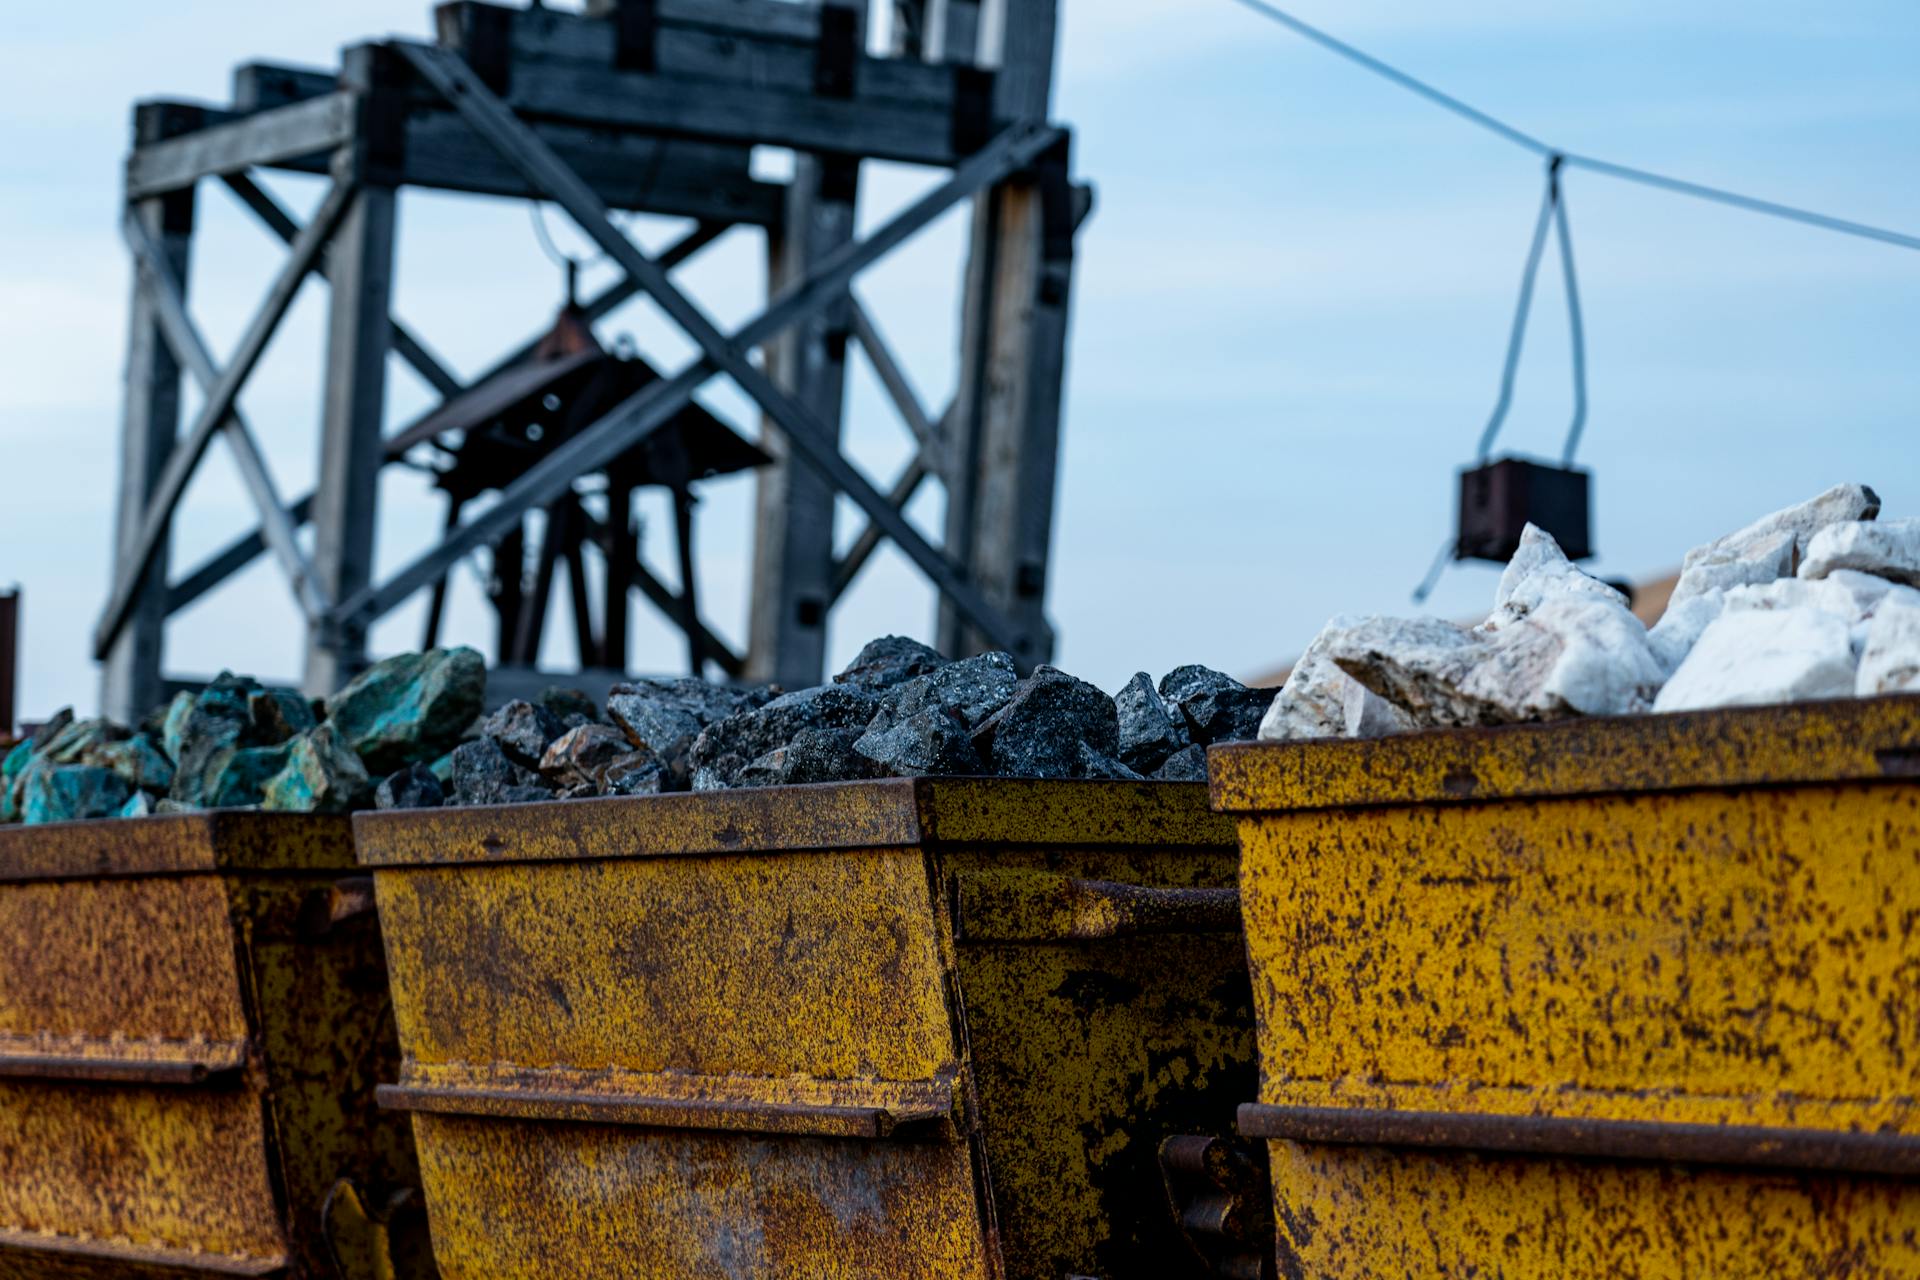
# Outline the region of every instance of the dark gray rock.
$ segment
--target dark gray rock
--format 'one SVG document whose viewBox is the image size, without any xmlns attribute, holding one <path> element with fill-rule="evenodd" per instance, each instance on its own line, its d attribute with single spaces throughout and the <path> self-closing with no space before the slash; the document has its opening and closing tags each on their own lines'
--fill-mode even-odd
<svg viewBox="0 0 1920 1280">
<path fill-rule="evenodd" d="M 1020 682 L 1012 656 L 1004 652 L 991 652 L 945 664 L 936 670 L 888 689 L 881 696 L 881 705 L 869 727 L 881 731 L 930 709 L 945 711 L 971 730 L 1008 704 Z"/>
<path fill-rule="evenodd" d="M 929 707 L 913 714 L 882 730 L 870 730 L 853 744 L 853 749 L 888 775 L 907 777 L 939 775 L 979 775 L 988 772 L 973 744 L 968 727 L 954 715 L 939 707 Z"/>
<path fill-rule="evenodd" d="M 580 690 L 554 686 L 542 690 L 535 700 L 538 705 L 557 719 L 568 729 L 587 724 L 603 723 L 598 707 L 588 695 Z"/>
<path fill-rule="evenodd" d="M 885 775 L 872 759 L 856 750 L 856 744 L 861 735 L 861 730 L 816 728 L 801 730 L 786 748 L 784 783 L 803 784 L 869 779 Z"/>
<path fill-rule="evenodd" d="M 482 735 L 495 741 L 514 762 L 530 769 L 538 769 L 550 745 L 565 732 L 566 728 L 559 718 L 544 708 L 528 701 L 516 699 L 503 705 L 485 719 L 481 726 Z"/>
<path fill-rule="evenodd" d="M 608 718 L 620 728 L 634 747 L 649 750 L 664 764 L 670 776 L 670 789 L 685 789 L 692 771 L 690 756 L 695 742 L 707 726 L 739 713 L 764 705 L 771 696 L 767 691 L 716 686 L 697 679 L 683 678 L 672 680 L 643 680 L 615 686 L 610 692 L 607 707 Z"/>
<path fill-rule="evenodd" d="M 749 765 L 792 742 L 804 729 L 863 730 L 873 717 L 878 703 L 874 695 L 851 685 L 828 685 L 784 695 L 753 710 L 734 715 L 708 726 L 697 738 L 689 754 L 695 790 L 746 784 L 735 780 Z"/>
<path fill-rule="evenodd" d="M 369 667 L 326 703 L 328 718 L 373 773 L 385 775 L 416 761 L 431 760 L 455 746 L 482 709 L 486 675 L 484 659 L 473 649 L 463 647 L 397 655 Z"/>
<path fill-rule="evenodd" d="M 926 674 L 947 664 L 947 660 L 934 649 L 906 637 L 887 636 L 868 642 L 846 669 L 834 677 L 834 682 L 871 690 L 885 689 Z"/>
<path fill-rule="evenodd" d="M 1207 778 L 1206 751 L 1204 746 L 1193 744 L 1176 752 L 1167 759 L 1153 775 L 1155 779 L 1163 781 L 1196 782 L 1205 782 Z"/>
<path fill-rule="evenodd" d="M 445 802 L 445 794 L 439 780 L 427 765 L 416 763 L 388 776 L 379 783 L 374 794 L 374 807 L 381 810 L 433 808 L 441 807 Z"/>
<path fill-rule="evenodd" d="M 488 805 L 550 800 L 555 798 L 554 792 L 545 785 L 539 774 L 512 761 L 493 738 L 484 737 L 457 747 L 452 754 L 452 799 L 457 805 Z"/>
<path fill-rule="evenodd" d="M 637 750 L 616 757 L 599 766 L 593 773 L 591 793 L 606 796 L 626 796 L 658 794 L 671 788 L 672 778 L 660 760 L 651 751 Z"/>
<path fill-rule="evenodd" d="M 609 725 L 588 723 L 569 729 L 550 744 L 539 763 L 539 771 L 555 787 L 566 790 L 584 787 L 597 794 L 596 771 L 613 760 L 634 753 L 635 749 L 621 730 Z M 649 750 L 643 753 L 650 759 L 656 759 Z"/>
<path fill-rule="evenodd" d="M 1172 755 L 1186 747 L 1190 741 L 1183 715 L 1167 705 L 1155 688 L 1150 677 L 1142 671 L 1133 676 L 1114 699 L 1118 720 L 1119 746 L 1118 759 L 1140 773 L 1153 773 Z"/>
<path fill-rule="evenodd" d="M 28 767 L 24 775 L 23 822 L 33 824 L 108 817 L 115 816 L 133 795 L 134 789 L 120 776 L 102 767 L 79 764 L 55 764 L 43 756 Z"/>
<path fill-rule="evenodd" d="M 1255 739 L 1261 719 L 1275 697 L 1275 689 L 1251 689 L 1226 675 L 1196 664 L 1177 668 L 1162 678 L 1158 690 L 1163 699 L 1182 713 L 1193 741 L 1202 744 Z"/>
<path fill-rule="evenodd" d="M 1144 780 L 1144 775 L 1118 760 L 1099 751 L 1090 744 L 1083 742 L 1079 746 L 1080 763 L 1079 772 L 1072 776 L 1087 779 L 1134 781 Z"/>
<path fill-rule="evenodd" d="M 1101 757 L 1110 759 L 1118 752 L 1118 721 L 1114 701 L 1096 687 L 1044 664 L 1021 683 L 1006 706 L 974 730 L 973 744 L 994 773 L 1010 776 L 1053 778 L 1084 778 Z M 1092 758 L 1081 750 L 1082 744 L 1093 748 Z"/>
</svg>

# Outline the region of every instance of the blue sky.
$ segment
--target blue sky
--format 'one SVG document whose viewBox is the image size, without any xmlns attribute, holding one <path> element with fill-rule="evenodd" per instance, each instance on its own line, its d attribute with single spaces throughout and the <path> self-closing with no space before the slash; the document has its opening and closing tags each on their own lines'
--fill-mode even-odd
<svg viewBox="0 0 1920 1280">
<path fill-rule="evenodd" d="M 1065 667 L 1114 689 L 1132 672 L 1197 660 L 1250 676 L 1297 653 L 1331 612 L 1400 612 L 1451 521 L 1452 469 L 1468 459 L 1492 399 L 1541 174 L 1535 159 L 1351 68 L 1225 0 L 1066 0 L 1057 115 L 1077 128 L 1077 163 L 1100 197 L 1081 244 L 1051 602 Z M 1567 190 L 1588 322 L 1592 412 L 1581 461 L 1595 469 L 1597 570 L 1635 578 L 1670 568 L 1689 546 L 1842 479 L 1874 483 L 1892 515 L 1920 514 L 1920 257 L 1574 173 Z M 0 109 L 11 161 L 0 174 L 0 460 L 0 575 L 26 587 L 23 715 L 96 697 L 86 638 L 105 593 L 128 271 L 114 225 L 129 103 L 141 96 L 222 98 L 231 65 L 254 58 L 325 64 L 341 45 L 384 32 L 425 33 L 427 6 L 344 0 L 320 7 L 204 0 L 159 8 L 109 0 L 92 6 L 41 6 L 10 17 Z M 1299 14 L 1560 146 L 1915 232 L 1920 224 L 1920 9 L 1903 0 L 1501 3 L 1497 0 L 1301 0 Z M 397 309 L 466 375 L 546 321 L 559 291 L 521 203 L 407 196 Z M 933 404 L 951 390 L 961 219 L 951 217 L 859 285 Z M 171 666 L 297 676 L 301 636 L 287 591 L 264 563 L 173 629 Z M 324 286 L 308 285 L 243 402 L 285 492 L 303 490 L 313 474 Z M 193 306 L 217 352 L 229 350 L 279 260 L 279 251 L 221 191 L 205 190 Z M 1570 410 L 1562 295 L 1551 271 L 1544 276 L 1505 448 L 1556 454 Z M 750 493 L 734 483 L 709 490 L 702 586 L 723 634 L 743 634 Z M 867 572 L 832 636 L 836 659 L 879 631 L 930 632 L 931 596 L 890 551 Z M 761 246 L 737 232 L 682 276 L 720 319 L 737 322 L 757 305 Z M 218 452 L 188 495 L 175 566 L 225 541 L 248 517 L 230 466 Z M 390 568 L 426 542 L 440 514 L 418 477 L 397 471 L 386 482 L 380 554 Z M 907 445 L 857 356 L 849 446 L 885 485 Z M 1484 612 L 1496 570 L 1452 570 L 1427 608 L 1448 617 Z M 861 216 L 871 225 L 928 180 L 908 170 L 870 172 Z M 670 365 L 687 351 L 637 306 L 607 323 Z M 635 668 L 670 669 L 681 650 L 637 608 Z M 451 638 L 486 636 L 474 573 L 456 585 Z M 390 414 L 397 423 L 428 404 L 424 389 L 396 365 Z M 415 644 L 419 612 L 405 609 L 375 632 L 383 652 Z M 663 510 L 652 511 L 648 551 L 671 580 Z M 739 396 L 710 383 L 708 403 L 747 422 Z M 288 179 L 275 188 L 303 208 L 317 189 Z M 571 662 L 571 642 L 555 627 L 548 662 Z M 913 513 L 939 528 L 937 489 Z M 650 244 L 673 234 L 663 222 L 639 228 Z"/>
</svg>

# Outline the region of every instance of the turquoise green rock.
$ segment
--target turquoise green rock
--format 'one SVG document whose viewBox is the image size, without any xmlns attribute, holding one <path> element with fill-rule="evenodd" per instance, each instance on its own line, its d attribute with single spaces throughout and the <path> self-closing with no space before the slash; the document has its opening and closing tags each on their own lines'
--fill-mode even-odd
<svg viewBox="0 0 1920 1280">
<path fill-rule="evenodd" d="M 428 764 L 427 769 L 444 790 L 451 791 L 453 774 L 453 751 L 447 753 L 435 759 Z"/>
<path fill-rule="evenodd" d="M 284 758 L 251 784 L 251 799 L 231 799 L 232 795 L 246 792 L 247 786 L 237 779 L 219 793 L 230 798 L 216 799 L 220 775 L 228 769 L 234 753 L 244 748 L 262 746 L 250 738 L 252 723 L 248 697 L 261 689 L 256 681 L 224 672 L 193 698 L 192 705 L 176 717 L 171 707 L 167 724 L 175 745 L 171 753 L 177 769 L 168 796 L 180 802 L 209 807 L 259 803 L 258 787 L 284 764 Z M 253 761 L 241 762 L 239 780 L 252 777 Z"/>
<path fill-rule="evenodd" d="M 196 803 L 205 808 L 234 808 L 259 806 L 263 801 L 266 784 L 286 768 L 292 749 L 291 742 L 269 746 L 231 748 L 215 757 L 207 769 L 207 782 Z"/>
<path fill-rule="evenodd" d="M 121 818 L 129 818 L 150 816 L 156 812 L 155 802 L 147 792 L 136 791 L 114 816 Z"/>
<path fill-rule="evenodd" d="M 17 822 L 20 816 L 17 785 L 32 756 L 32 743 L 30 739 L 23 739 L 10 750 L 0 765 L 0 823 Z"/>
<path fill-rule="evenodd" d="M 131 796 L 133 790 L 126 781 L 110 770 L 90 765 L 50 763 L 37 759 L 24 775 L 25 787 L 22 808 L 24 822 L 35 824 L 114 816 Z"/>
<path fill-rule="evenodd" d="M 78 764 L 90 752 L 125 738 L 126 731 L 105 719 L 75 720 L 46 742 L 34 755 L 54 765 Z"/>
<path fill-rule="evenodd" d="M 196 696 L 192 693 L 184 690 L 175 694 L 167 707 L 162 720 L 161 741 L 162 748 L 171 760 L 177 761 L 181 753 L 185 724 L 196 703 Z"/>
<path fill-rule="evenodd" d="M 82 758 L 83 763 L 110 769 L 136 788 L 147 791 L 164 792 L 171 786 L 175 772 L 174 765 L 151 735 L 143 732 L 121 741 L 97 745 L 86 752 Z"/>
<path fill-rule="evenodd" d="M 250 694 L 248 699 L 251 724 L 250 740 L 256 745 L 270 745 L 291 739 L 314 728 L 318 722 L 310 702 L 299 694 L 286 689 L 262 689 Z"/>
<path fill-rule="evenodd" d="M 328 720 L 374 775 L 384 776 L 419 761 L 431 760 L 449 751 L 482 710 L 486 675 L 484 660 L 472 649 L 463 647 L 397 655 L 365 670 L 327 703 Z"/>
<path fill-rule="evenodd" d="M 370 804 L 373 782 L 359 757 L 345 745 L 333 724 L 328 722 L 290 741 L 286 767 L 269 781 L 264 788 L 263 808 L 271 810 L 330 813 L 343 813 Z"/>
</svg>

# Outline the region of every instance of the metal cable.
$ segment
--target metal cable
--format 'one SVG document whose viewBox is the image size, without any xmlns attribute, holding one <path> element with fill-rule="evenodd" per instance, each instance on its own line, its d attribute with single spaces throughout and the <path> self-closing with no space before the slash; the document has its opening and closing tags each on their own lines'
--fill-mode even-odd
<svg viewBox="0 0 1920 1280">
<path fill-rule="evenodd" d="M 1233 0 L 1237 4 L 1267 18 L 1343 58 L 1539 156 L 1560 155 L 1565 163 L 1607 176 L 1851 236 L 1864 238 L 1912 250 L 1920 250 L 1920 236 L 1883 228 L 1579 154 L 1565 153 L 1478 109 L 1322 31 L 1263 0 Z"/>
<path fill-rule="evenodd" d="M 1550 163 L 1546 189 L 1532 235 L 1523 273 L 1496 403 L 1479 441 L 1477 456 L 1479 463 L 1487 462 L 1494 441 L 1510 407 L 1536 280 L 1546 238 L 1552 225 L 1559 194 L 1553 167 Z"/>
<path fill-rule="evenodd" d="M 1568 311 L 1574 403 L 1574 411 L 1562 455 L 1561 466 L 1571 467 L 1587 419 L 1588 403 L 1584 328 L 1564 192 L 1559 190 L 1559 175 L 1556 169 L 1552 178 L 1555 189 L 1555 225 L 1563 270 L 1563 279 Z"/>
</svg>

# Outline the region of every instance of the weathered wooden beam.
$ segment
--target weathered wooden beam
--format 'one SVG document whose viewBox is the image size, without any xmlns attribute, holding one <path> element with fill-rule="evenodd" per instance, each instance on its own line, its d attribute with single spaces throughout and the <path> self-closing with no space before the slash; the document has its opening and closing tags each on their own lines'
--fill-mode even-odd
<svg viewBox="0 0 1920 1280">
<path fill-rule="evenodd" d="M 607 129 L 594 123 L 535 122 L 542 137 L 614 208 L 718 222 L 772 226 L 782 217 L 783 185 L 751 177 L 749 145 L 720 144 Z M 400 185 L 511 198 L 535 198 L 538 193 L 449 110 L 414 103 L 408 111 Z M 142 189 L 183 187 L 200 177 L 239 173 L 252 166 L 231 130 L 294 109 L 285 105 L 249 115 L 179 104 L 156 104 L 193 115 L 198 130 L 170 141 L 171 150 L 137 149 L 129 161 L 129 182 L 138 174 Z M 331 151 L 278 148 L 260 158 L 258 167 L 312 174 L 329 172 Z M 183 146 L 194 138 L 211 138 L 220 143 L 195 149 Z M 313 87 L 314 81 L 302 80 L 287 86 L 287 93 Z M 294 105 L 312 111 L 321 99 L 295 100 Z"/>
<path fill-rule="evenodd" d="M 230 92 L 232 109 L 240 114 L 250 114 L 295 102 L 328 95 L 338 89 L 338 74 L 330 70 L 257 62 L 238 65 L 232 75 Z"/>
<path fill-rule="evenodd" d="M 748 656 L 749 678 L 795 688 L 818 684 L 824 677 L 838 491 L 788 438 L 776 414 L 766 413 L 761 442 L 773 460 L 756 473 L 755 531 Z M 784 234 L 769 237 L 769 293 L 805 278 L 817 262 L 853 239 L 857 170 L 855 161 L 804 156 L 797 159 Z M 848 319 L 845 296 L 768 345 L 764 367 L 772 382 L 817 420 L 837 450 L 843 418 Z"/>
<path fill-rule="evenodd" d="M 176 442 L 180 413 L 181 378 L 178 363 L 161 335 L 153 297 L 141 285 L 136 271 L 129 313 L 129 336 L 124 378 L 114 542 L 116 580 L 138 549 L 143 520 Z M 135 599 L 129 618 L 102 659 L 101 713 L 131 725 L 161 700 L 163 647 L 167 607 L 166 568 L 168 541 L 164 538 L 136 579 Z M 128 212 L 156 242 L 167 265 L 180 279 L 187 279 L 195 210 L 195 194 L 190 188 L 132 203 Z M 137 108 L 135 114 L 135 143 L 160 142 L 171 128 L 192 123 L 177 120 L 164 108 Z"/>
<path fill-rule="evenodd" d="M 879 526 L 870 522 L 852 544 L 845 556 L 834 564 L 831 582 L 830 599 L 836 603 L 852 585 L 872 556 L 885 541 L 885 535 Z M 916 455 L 894 484 L 887 495 L 890 503 L 903 512 L 929 474 L 925 453 Z"/>
<path fill-rule="evenodd" d="M 324 156 L 354 138 L 356 103 L 352 95 L 338 92 L 242 117 L 221 117 L 221 113 L 207 113 L 214 122 L 197 131 L 136 147 L 126 164 L 126 194 L 131 201 L 190 186 L 200 178 L 315 157 L 324 168 Z"/>
<path fill-rule="evenodd" d="M 109 602 L 94 635 L 94 656 L 104 658 L 125 622 L 146 573 L 164 540 L 176 505 L 213 436 L 231 410 L 242 385 L 251 374 L 298 289 L 316 263 L 321 250 L 350 203 L 356 186 L 351 180 L 336 180 L 313 218 L 297 240 L 216 385 L 210 389 L 192 428 L 173 450 L 144 511 L 138 535 L 119 566 Z"/>
<path fill-rule="evenodd" d="M 823 92 L 818 36 L 801 40 L 737 29 L 677 24 L 665 11 L 658 15 L 643 71 L 622 56 L 619 23 L 543 9 L 518 10 L 463 0 L 439 10 L 441 46 L 464 57 L 516 113 L 533 118 L 608 125 L 718 141 L 786 146 L 805 152 L 949 166 L 990 135 L 990 104 L 973 73 L 902 58 L 875 58 L 856 50 L 847 55 L 848 93 Z"/>
</svg>

